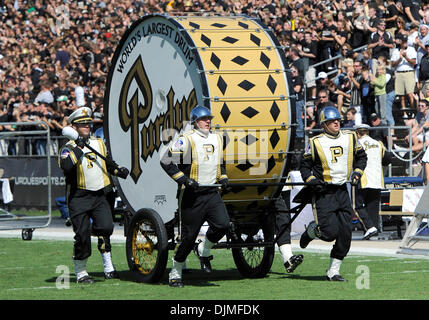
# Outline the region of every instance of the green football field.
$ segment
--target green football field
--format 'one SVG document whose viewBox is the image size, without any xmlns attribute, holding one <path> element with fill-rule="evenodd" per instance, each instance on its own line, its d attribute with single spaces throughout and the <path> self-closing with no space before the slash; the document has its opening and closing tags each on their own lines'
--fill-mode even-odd
<svg viewBox="0 0 429 320">
<path fill-rule="evenodd" d="M 280 254 L 276 252 L 275 260 L 270 273 L 264 279 L 244 279 L 236 269 L 230 250 L 224 249 L 213 250 L 214 259 L 211 263 L 215 271 L 211 274 L 205 274 L 200 270 L 197 258 L 192 253 L 188 258 L 187 265 L 191 272 L 184 274 L 185 288 L 170 288 L 167 283 L 170 262 L 160 283 L 156 284 L 137 283 L 128 268 L 125 256 L 125 244 L 113 243 L 113 261 L 120 274 L 120 279 L 104 280 L 101 258 L 93 242 L 93 254 L 88 261 L 88 272 L 95 278 L 96 283 L 92 285 L 76 284 L 71 258 L 72 252 L 72 241 L 37 240 L 25 241 L 18 239 L 0 238 L 0 300 L 246 300 L 250 301 L 261 300 L 393 300 L 397 299 L 416 300 L 427 300 L 429 296 L 429 263 L 428 259 L 367 256 L 350 255 L 345 259 L 341 269 L 342 275 L 350 281 L 346 283 L 329 282 L 325 280 L 325 272 L 329 263 L 329 254 L 301 251 L 305 257 L 303 264 L 297 268 L 293 274 L 285 273 Z"/>
</svg>

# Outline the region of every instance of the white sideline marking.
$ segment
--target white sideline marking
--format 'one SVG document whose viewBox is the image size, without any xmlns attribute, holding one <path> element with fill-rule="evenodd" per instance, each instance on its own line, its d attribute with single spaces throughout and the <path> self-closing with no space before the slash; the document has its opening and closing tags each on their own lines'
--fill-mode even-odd
<svg viewBox="0 0 429 320">
<path fill-rule="evenodd" d="M 47 268 L 52 269 L 50 268 L 55 269 L 55 267 L 49 266 L 16 266 L 12 267 L 0 267 L 0 270 L 16 270 L 33 269 L 39 269 L 43 268 L 45 269 Z"/>
<path fill-rule="evenodd" d="M 13 288 L 5 289 L 8 291 L 26 290 L 31 290 L 48 289 L 58 289 L 54 286 L 45 286 L 43 287 L 38 287 L 22 288 Z"/>
<path fill-rule="evenodd" d="M 133 282 L 123 282 L 119 283 L 96 283 L 96 286 L 99 287 L 101 286 L 106 287 L 119 286 L 120 284 L 123 288 L 123 286 L 140 285 L 139 283 Z M 371 274 L 401 274 L 418 273 L 422 272 L 427 273 L 429 273 L 429 270 L 404 270 L 406 271 L 394 272 L 374 272 Z M 7 291 L 31 290 L 57 289 L 56 287 L 52 286 L 43 286 L 42 287 L 38 287 L 16 288 L 9 288 L 5 290 Z M 343 275 L 347 276 L 353 276 L 357 275 L 353 273 L 349 273 Z M 74 284 L 73 288 L 80 288 L 81 286 L 75 283 L 72 284 Z"/>
<path fill-rule="evenodd" d="M 122 285 L 120 286 L 140 285 L 139 283 L 134 282 L 108 283 L 98 283 L 97 280 L 95 285 L 98 287 L 101 286 L 107 287 L 116 286 Z M 57 287 L 55 286 L 43 286 L 41 287 L 37 287 L 17 288 L 10 288 L 6 289 L 6 291 L 10 291 L 29 290 L 36 290 L 53 289 L 57 289 Z M 75 282 L 71 282 L 71 284 L 70 289 L 75 288 L 80 288 L 83 286 L 80 284 L 76 284 Z"/>
<path fill-rule="evenodd" d="M 49 269 L 55 269 L 56 267 L 57 266 L 51 267 L 53 266 L 16 266 L 14 267 L 0 267 L 0 270 L 16 270 L 35 269 L 39 269 L 44 268 L 44 269 L 48 268 Z M 125 261 L 126 262 L 117 261 L 119 262 L 114 262 L 114 265 L 117 266 L 126 266 L 129 264 Z M 95 263 L 93 264 L 88 263 L 87 267 L 98 267 L 98 264 Z M 74 267 L 70 265 L 68 267 L 71 269 Z M 122 271 L 129 271 L 127 270 L 119 270 Z"/>
<path fill-rule="evenodd" d="M 379 248 L 358 247 L 356 248 L 351 248 L 346 258 L 351 257 L 368 256 L 389 257 L 401 259 L 429 259 L 429 255 L 413 255 L 397 253 L 397 249 Z M 312 253 L 328 253 L 332 250 L 332 245 L 310 245 L 305 250 L 296 245 L 292 244 L 292 248 L 293 252 L 298 251 L 305 255 L 305 252 Z M 328 255 L 326 258 L 330 259 Z"/>
<path fill-rule="evenodd" d="M 398 261 L 399 259 L 401 258 L 391 258 L 387 259 L 367 259 L 357 260 L 357 262 L 380 262 L 397 261 L 400 263 L 418 263 L 422 261 L 418 260 L 404 261 Z"/>
<path fill-rule="evenodd" d="M 403 270 L 405 271 L 393 272 L 371 272 L 371 276 L 372 274 L 383 275 L 388 275 L 401 274 L 418 273 L 422 272 L 425 273 L 429 273 L 429 270 Z M 350 273 L 348 274 L 344 274 L 350 276 L 357 275 L 355 274 Z"/>
</svg>

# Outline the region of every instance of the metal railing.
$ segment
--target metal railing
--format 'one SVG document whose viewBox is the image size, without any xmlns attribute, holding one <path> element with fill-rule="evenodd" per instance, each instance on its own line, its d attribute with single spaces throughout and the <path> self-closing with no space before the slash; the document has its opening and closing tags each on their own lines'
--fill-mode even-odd
<svg viewBox="0 0 429 320">
<path fill-rule="evenodd" d="M 304 93 L 303 91 L 304 99 L 304 123 L 303 125 L 305 129 L 307 126 L 307 112 L 306 108 L 307 102 L 307 83 L 312 82 L 314 82 L 322 78 L 317 76 L 315 77 L 317 78 L 306 80 L 305 79 L 305 73 L 303 77 L 304 87 Z M 338 55 L 309 66 L 310 69 L 310 67 L 315 68 L 330 62 L 338 60 L 342 58 L 343 57 L 340 53 Z M 367 49 L 368 44 L 363 46 L 359 47 L 352 50 L 352 52 L 358 52 Z M 329 76 L 333 74 L 338 72 L 338 69 L 335 69 L 326 73 Z M 305 141 L 306 145 L 308 142 L 308 137 L 309 136 L 305 135 Z M 305 130 L 304 129 L 304 134 L 305 134 Z"/>
<path fill-rule="evenodd" d="M 50 136 L 48 141 L 47 135 L 41 135 L 42 130 L 36 130 L 32 131 L 0 132 L 0 157 L 18 156 L 23 158 L 30 157 L 35 158 L 46 157 L 49 148 L 50 156 L 57 156 L 59 149 L 63 143 L 67 139 L 62 136 Z M 37 146 L 42 143 L 42 147 Z"/>
<path fill-rule="evenodd" d="M 28 229 L 39 228 L 43 228 L 49 226 L 52 218 L 52 214 L 51 209 L 52 205 L 51 196 L 52 191 L 51 180 L 51 163 L 50 159 L 51 155 L 50 148 L 46 148 L 46 154 L 42 157 L 46 157 L 47 161 L 47 182 L 48 214 L 39 216 L 19 216 L 2 209 L 1 211 L 0 230 Z M 16 128 L 30 126 L 39 126 L 38 130 L 22 131 L 19 130 L 6 132 L 0 132 L 0 140 L 7 138 L 18 137 L 24 134 L 30 136 L 40 136 L 46 139 L 47 146 L 49 146 L 51 141 L 49 125 L 43 121 L 35 121 L 33 122 L 14 122 L 0 123 L 0 126 L 13 126 Z M 43 222 L 47 219 L 46 223 Z"/>
<path fill-rule="evenodd" d="M 0 133 L 0 157 L 14 156 L 25 157 L 32 157 L 36 158 L 41 157 L 45 157 L 47 153 L 48 147 L 50 150 L 50 155 L 54 156 L 58 155 L 59 146 L 61 145 L 60 140 L 65 138 L 54 136 L 50 138 L 50 142 L 48 144 L 46 136 L 38 136 L 40 135 L 29 136 L 28 137 L 26 133 L 21 136 L 16 135 L 14 136 L 2 136 Z M 40 152 L 40 149 L 43 149 L 43 152 Z M 44 146 L 39 146 L 42 144 Z"/>
</svg>

